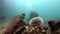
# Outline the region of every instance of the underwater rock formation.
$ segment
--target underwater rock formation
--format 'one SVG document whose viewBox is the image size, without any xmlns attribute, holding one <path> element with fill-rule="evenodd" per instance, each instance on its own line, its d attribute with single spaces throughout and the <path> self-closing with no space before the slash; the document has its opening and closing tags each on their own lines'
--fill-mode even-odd
<svg viewBox="0 0 60 34">
<path fill-rule="evenodd" d="M 40 16 L 37 14 L 39 13 L 34 12 L 36 11 L 31 11 L 30 14 L 30 19 L 36 17 Z"/>
<path fill-rule="evenodd" d="M 31 21 L 29 20 L 35 17 L 39 17 L 39 14 L 34 11 L 36 10 L 32 10 L 29 15 L 29 19 L 28 17 L 27 22 Z"/>
<path fill-rule="evenodd" d="M 26 24 L 24 20 L 25 14 L 22 14 L 18 16 L 10 23 L 9 23 L 5 29 L 6 30 L 2 33 L 5 34 L 14 34 L 15 31 L 23 26 L 27 25 Z"/>
<path fill-rule="evenodd" d="M 59 33 L 60 34 L 59 31 L 60 33 L 60 21 L 48 21 L 48 23 L 50 27 L 51 34 L 58 34 Z M 58 30 L 59 32 L 57 32 Z"/>
<path fill-rule="evenodd" d="M 24 32 L 25 28 L 26 27 L 21 27 L 15 31 L 14 34 L 22 34 Z"/>
<path fill-rule="evenodd" d="M 7 26 L 8 27 L 2 27 L 3 31 L 0 32 L 0 33 L 1 34 L 1 32 L 4 32 L 2 34 L 47 34 L 48 27 L 44 26 L 43 25 L 43 19 L 38 16 L 39 17 L 35 17 L 31 18 L 31 21 L 30 19 L 29 24 L 26 24 L 25 19 L 24 21 L 25 16 L 24 12 L 23 14 L 21 14 L 14 18 Z M 49 21 L 48 23 L 50 27 L 51 33 L 52 34 L 60 34 L 60 21 Z"/>
</svg>

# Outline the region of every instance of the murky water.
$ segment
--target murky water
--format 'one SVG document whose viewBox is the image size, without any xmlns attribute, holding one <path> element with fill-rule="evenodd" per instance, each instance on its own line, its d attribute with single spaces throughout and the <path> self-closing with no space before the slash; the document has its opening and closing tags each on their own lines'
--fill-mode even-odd
<svg viewBox="0 0 60 34">
<path fill-rule="evenodd" d="M 30 13 L 33 9 L 35 12 L 38 13 L 39 16 L 44 20 L 44 23 L 46 25 L 49 20 L 60 20 L 60 0 L 2 0 L 2 2 L 0 2 L 0 6 L 2 10 L 0 11 L 0 16 L 4 16 L 5 18 L 4 19 L 0 19 L 0 26 L 6 25 L 7 23 L 9 23 L 13 18 L 22 13 L 25 13 L 26 14 L 25 20 L 28 21 L 29 18 L 30 16 Z M 0 0 L 1 1 L 1 0 Z M 2 3 L 2 4 L 1 4 Z"/>
</svg>

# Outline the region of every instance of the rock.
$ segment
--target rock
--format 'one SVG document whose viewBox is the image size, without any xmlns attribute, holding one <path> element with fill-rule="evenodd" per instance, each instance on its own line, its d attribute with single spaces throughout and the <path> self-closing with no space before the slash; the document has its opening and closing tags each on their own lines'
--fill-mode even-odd
<svg viewBox="0 0 60 34">
<path fill-rule="evenodd" d="M 26 24 L 24 20 L 25 14 L 22 14 L 18 16 L 14 19 L 13 19 L 11 23 L 9 23 L 5 29 L 6 30 L 2 33 L 5 34 L 15 34 L 13 33 L 21 27 L 26 25 Z"/>
</svg>

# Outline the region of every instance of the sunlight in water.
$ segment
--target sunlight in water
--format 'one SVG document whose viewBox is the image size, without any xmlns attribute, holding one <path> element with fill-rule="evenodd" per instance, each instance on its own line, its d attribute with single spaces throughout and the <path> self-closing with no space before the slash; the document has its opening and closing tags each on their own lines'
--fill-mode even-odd
<svg viewBox="0 0 60 34">
<path fill-rule="evenodd" d="M 32 7 L 32 5 L 30 1 L 31 0 L 27 0 L 27 5 L 30 7 Z"/>
</svg>

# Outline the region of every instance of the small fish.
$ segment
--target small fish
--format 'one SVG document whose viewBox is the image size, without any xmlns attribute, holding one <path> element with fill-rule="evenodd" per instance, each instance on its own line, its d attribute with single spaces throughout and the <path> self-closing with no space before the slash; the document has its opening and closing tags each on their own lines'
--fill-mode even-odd
<svg viewBox="0 0 60 34">
<path fill-rule="evenodd" d="M 5 19 L 5 16 L 0 16 L 0 19 Z"/>
</svg>

